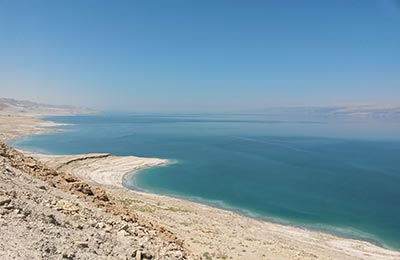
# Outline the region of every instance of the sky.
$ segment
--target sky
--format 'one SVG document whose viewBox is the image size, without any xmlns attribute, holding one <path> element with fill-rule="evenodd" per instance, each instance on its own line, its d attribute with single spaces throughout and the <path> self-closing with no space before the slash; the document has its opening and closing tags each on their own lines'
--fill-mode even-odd
<svg viewBox="0 0 400 260">
<path fill-rule="evenodd" d="M 381 105 L 400 105 L 400 2 L 387 0 L 290 1 L 286 0 L 266 1 L 235 0 L 167 1 L 121 1 L 84 0 L 34 1 L 0 0 L 0 97 L 23 99 L 54 104 L 85 106 L 103 110 L 190 112 L 197 111 L 249 111 L 279 106 L 320 106 L 366 104 Z"/>
</svg>

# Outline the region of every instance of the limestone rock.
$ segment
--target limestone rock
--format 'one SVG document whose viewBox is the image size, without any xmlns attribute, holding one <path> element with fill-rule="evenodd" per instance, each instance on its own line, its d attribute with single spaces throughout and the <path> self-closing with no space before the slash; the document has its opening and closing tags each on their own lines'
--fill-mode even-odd
<svg viewBox="0 0 400 260">
<path fill-rule="evenodd" d="M 76 242 L 76 245 L 80 248 L 88 248 L 89 246 L 88 242 L 80 241 Z"/>
<path fill-rule="evenodd" d="M 137 253 L 136 254 L 135 259 L 137 260 L 141 260 L 142 258 L 141 251 L 139 250 L 135 252 Z"/>
<path fill-rule="evenodd" d="M 0 196 L 0 206 L 2 206 L 11 202 L 11 199 L 8 197 L 4 196 Z"/>
</svg>

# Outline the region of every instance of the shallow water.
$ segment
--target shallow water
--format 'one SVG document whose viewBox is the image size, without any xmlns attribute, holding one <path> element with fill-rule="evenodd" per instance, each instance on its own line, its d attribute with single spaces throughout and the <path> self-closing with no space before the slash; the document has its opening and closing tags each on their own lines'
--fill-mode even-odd
<svg viewBox="0 0 400 260">
<path fill-rule="evenodd" d="M 241 116 L 179 115 L 96 115 L 92 116 L 51 117 L 57 122 L 77 124 L 67 127 L 66 132 L 21 138 L 12 144 L 18 147 L 51 153 L 66 154 L 97 152 L 108 152 L 118 155 L 131 155 L 166 158 L 176 161 L 172 164 L 143 171 L 127 178 L 126 186 L 162 194 L 166 194 L 198 200 L 260 218 L 317 229 L 371 241 L 392 248 L 400 249 L 400 146 L 398 125 L 386 127 L 378 124 L 354 122 L 284 121 Z"/>
</svg>

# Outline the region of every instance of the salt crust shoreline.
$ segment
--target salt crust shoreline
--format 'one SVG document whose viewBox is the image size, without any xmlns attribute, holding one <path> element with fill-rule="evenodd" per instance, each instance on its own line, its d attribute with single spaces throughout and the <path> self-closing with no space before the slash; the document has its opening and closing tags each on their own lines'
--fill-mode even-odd
<svg viewBox="0 0 400 260">
<path fill-rule="evenodd" d="M 394 251 L 380 247 L 368 242 L 338 237 L 333 235 L 296 227 L 277 224 L 245 217 L 233 212 L 190 201 L 159 195 L 129 190 L 123 187 L 122 180 L 125 175 L 145 168 L 167 164 L 168 160 L 153 158 L 143 158 L 132 156 L 116 156 L 105 154 L 67 155 L 48 155 L 23 151 L 26 155 L 31 156 L 45 163 L 49 166 L 78 176 L 89 181 L 104 185 L 111 192 L 137 209 L 138 213 L 149 219 L 167 227 L 185 241 L 186 247 L 195 255 L 214 258 L 251 259 L 400 259 L 400 252 Z M 48 127 L 60 126 L 60 124 L 41 120 L 38 115 L 29 116 L 9 115 L 5 116 L 0 114 L 0 141 L 7 141 L 13 140 L 24 135 L 38 134 L 59 131 Z"/>
</svg>

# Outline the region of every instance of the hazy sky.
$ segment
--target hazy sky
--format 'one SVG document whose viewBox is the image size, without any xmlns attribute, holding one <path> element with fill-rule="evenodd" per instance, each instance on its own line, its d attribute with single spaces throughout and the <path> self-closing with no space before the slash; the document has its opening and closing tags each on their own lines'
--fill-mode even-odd
<svg viewBox="0 0 400 260">
<path fill-rule="evenodd" d="M 141 111 L 210 111 L 249 110 L 277 106 L 355 104 L 400 104 L 400 2 L 387 0 L 297 1 L 239 1 L 235 0 L 167 1 L 87 1 L 6 1 L 0 0 L 0 96 L 45 102 L 88 106 L 100 109 L 111 109 Z"/>
</svg>

